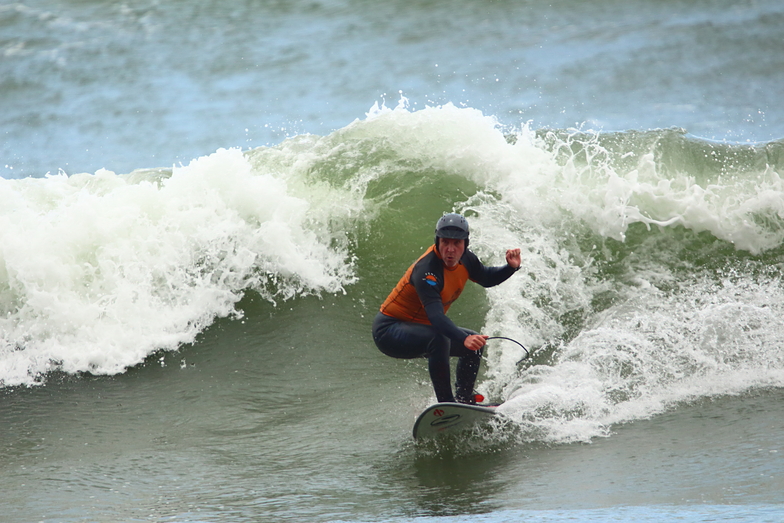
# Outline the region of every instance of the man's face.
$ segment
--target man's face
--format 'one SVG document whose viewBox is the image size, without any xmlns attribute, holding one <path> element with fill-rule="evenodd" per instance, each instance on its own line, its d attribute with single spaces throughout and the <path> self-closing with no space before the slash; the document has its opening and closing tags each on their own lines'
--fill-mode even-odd
<svg viewBox="0 0 784 523">
<path fill-rule="evenodd" d="M 465 250 L 465 241 L 461 239 L 439 238 L 439 252 L 446 266 L 450 268 L 457 266 Z"/>
</svg>

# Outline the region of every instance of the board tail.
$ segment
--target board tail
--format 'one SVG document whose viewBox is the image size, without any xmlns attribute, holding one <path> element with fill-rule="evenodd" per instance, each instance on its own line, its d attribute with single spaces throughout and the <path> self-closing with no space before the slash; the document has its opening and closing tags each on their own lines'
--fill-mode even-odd
<svg viewBox="0 0 784 523">
<path fill-rule="evenodd" d="M 415 439 L 436 437 L 443 434 L 455 433 L 462 430 L 469 429 L 475 425 L 492 419 L 496 414 L 495 406 L 475 405 L 456 403 L 438 403 L 425 409 L 416 420 L 413 430 L 413 435 Z"/>
</svg>

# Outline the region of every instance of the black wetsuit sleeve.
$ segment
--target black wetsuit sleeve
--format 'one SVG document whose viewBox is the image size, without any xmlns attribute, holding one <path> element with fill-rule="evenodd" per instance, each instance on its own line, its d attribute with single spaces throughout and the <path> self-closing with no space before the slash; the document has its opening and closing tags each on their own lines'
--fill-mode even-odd
<svg viewBox="0 0 784 523">
<path fill-rule="evenodd" d="M 443 304 L 432 302 L 424 307 L 431 324 L 434 328 L 451 339 L 462 342 L 467 338 L 468 334 L 456 326 L 452 320 L 443 312 Z"/>
<path fill-rule="evenodd" d="M 440 261 L 434 255 L 428 259 L 424 259 L 417 265 L 412 273 L 411 281 L 424 308 L 429 321 L 434 328 L 443 335 L 462 343 L 468 335 L 454 323 L 444 312 L 443 302 L 441 296 L 443 273 Z M 441 277 L 435 285 L 427 282 L 426 274 L 437 274 Z"/>
<path fill-rule="evenodd" d="M 508 265 L 488 267 L 482 264 L 473 252 L 467 250 L 461 261 L 468 270 L 470 279 L 475 282 L 484 287 L 490 287 L 498 285 L 502 283 L 512 276 L 518 270 Z"/>
<path fill-rule="evenodd" d="M 467 338 L 468 334 L 457 326 L 445 313 L 440 293 L 442 289 L 440 284 L 436 286 L 427 283 L 425 276 L 428 270 L 432 272 L 443 272 L 440 260 L 431 258 L 422 260 L 413 271 L 411 280 L 423 305 L 431 325 L 439 332 L 462 343 Z M 491 287 L 506 281 L 517 270 L 508 265 L 493 267 L 484 266 L 472 252 L 466 251 L 461 261 L 466 266 L 471 280 L 485 287 Z"/>
</svg>

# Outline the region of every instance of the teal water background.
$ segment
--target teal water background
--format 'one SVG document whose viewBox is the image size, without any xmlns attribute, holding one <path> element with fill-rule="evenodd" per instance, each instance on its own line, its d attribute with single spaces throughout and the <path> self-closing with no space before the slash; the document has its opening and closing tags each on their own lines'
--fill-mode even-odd
<svg viewBox="0 0 784 523">
<path fill-rule="evenodd" d="M 784 366 L 784 296 L 780 275 L 784 252 L 783 112 L 777 99 L 782 83 L 782 6 L 775 2 L 391 2 L 70 2 L 35 0 L 0 5 L 0 463 L 4 520 L 10 522 L 505 521 L 779 521 L 784 513 L 783 406 Z M 374 349 L 368 329 L 378 306 L 406 268 L 431 243 L 433 225 L 442 212 L 456 210 L 470 217 L 473 250 L 487 263 L 502 263 L 505 248 L 522 247 L 524 271 L 489 292 L 470 286 L 449 313 L 461 326 L 521 340 L 533 354 L 528 360 L 516 345 L 497 341 L 489 345 L 478 387 L 504 404 L 505 421 L 469 437 L 432 444 L 414 443 L 410 433 L 416 415 L 434 399 L 424 363 L 391 360 Z"/>
</svg>

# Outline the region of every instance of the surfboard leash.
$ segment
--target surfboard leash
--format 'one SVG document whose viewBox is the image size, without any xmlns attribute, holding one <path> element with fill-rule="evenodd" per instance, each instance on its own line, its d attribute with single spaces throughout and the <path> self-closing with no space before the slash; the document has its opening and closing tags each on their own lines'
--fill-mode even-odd
<svg viewBox="0 0 784 523">
<path fill-rule="evenodd" d="M 498 339 L 510 341 L 517 344 L 518 345 L 525 351 L 525 357 L 518 361 L 518 364 L 522 361 L 528 358 L 530 355 L 529 351 L 523 346 L 523 344 L 518 341 L 508 337 L 498 336 L 491 336 L 493 337 L 488 337 L 487 340 Z"/>
</svg>

